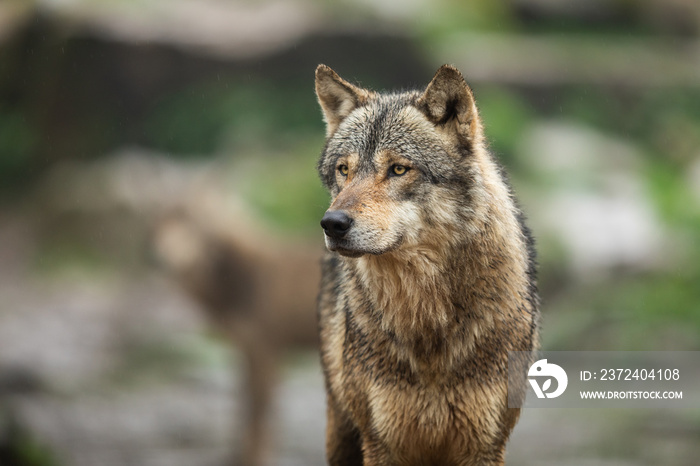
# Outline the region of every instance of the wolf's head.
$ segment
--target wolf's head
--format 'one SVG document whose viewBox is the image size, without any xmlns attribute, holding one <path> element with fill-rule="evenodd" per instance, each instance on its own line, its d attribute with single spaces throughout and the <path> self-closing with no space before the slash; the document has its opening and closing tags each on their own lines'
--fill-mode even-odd
<svg viewBox="0 0 700 466">
<path fill-rule="evenodd" d="M 316 71 L 316 92 L 327 126 L 327 140 L 318 165 L 319 175 L 332 197 L 332 203 L 321 221 L 327 246 L 331 250 L 348 257 L 358 257 L 367 254 L 377 255 L 405 248 L 419 247 L 427 243 L 448 242 L 457 228 L 466 228 L 469 218 L 473 213 L 474 186 L 481 173 L 475 166 L 474 155 L 483 151 L 483 130 L 471 90 L 458 70 L 447 65 L 440 68 L 425 90 L 386 94 L 377 93 L 356 87 L 341 78 L 329 67 L 321 64 Z"/>
</svg>

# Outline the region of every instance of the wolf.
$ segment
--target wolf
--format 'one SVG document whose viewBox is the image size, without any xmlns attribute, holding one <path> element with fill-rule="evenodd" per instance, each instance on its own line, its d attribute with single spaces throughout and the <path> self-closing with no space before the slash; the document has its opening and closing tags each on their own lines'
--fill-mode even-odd
<svg viewBox="0 0 700 466">
<path fill-rule="evenodd" d="M 250 466 L 260 466 L 268 463 L 270 440 L 268 418 L 271 410 L 279 363 L 285 352 L 296 349 L 318 351 L 318 337 L 315 308 L 320 278 L 319 262 L 322 252 L 302 241 L 285 241 L 267 234 L 242 212 L 235 212 L 235 222 L 224 222 L 219 219 L 229 212 L 207 212 L 199 202 L 196 207 L 184 204 L 170 208 L 155 221 L 150 236 L 151 253 L 156 262 L 194 301 L 214 328 L 240 351 L 243 361 L 245 387 L 243 436 L 231 464 Z"/>
<path fill-rule="evenodd" d="M 322 363 L 327 394 L 326 458 L 331 465 L 504 465 L 505 445 L 521 411 L 508 406 L 508 352 L 530 351 L 538 347 L 539 315 L 534 242 L 500 165 L 487 149 L 482 122 L 470 87 L 455 67 L 443 65 L 424 90 L 380 94 L 349 83 L 324 64 L 317 66 L 314 86 L 326 124 L 326 142 L 316 168 L 333 201 L 321 220 L 328 252 L 323 260 L 318 312 Z M 522 393 L 525 380 L 517 379 L 517 390 Z"/>
</svg>

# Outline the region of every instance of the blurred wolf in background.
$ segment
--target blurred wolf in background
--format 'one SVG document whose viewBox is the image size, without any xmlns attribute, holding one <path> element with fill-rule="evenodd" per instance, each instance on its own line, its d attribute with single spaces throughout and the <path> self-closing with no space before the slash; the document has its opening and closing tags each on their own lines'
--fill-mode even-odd
<svg viewBox="0 0 700 466">
<path fill-rule="evenodd" d="M 424 91 L 383 94 L 361 89 L 340 78 L 333 70 L 321 64 L 316 71 L 316 91 L 327 125 L 327 140 L 318 164 L 319 174 L 333 201 L 321 221 L 329 254 L 324 261 L 322 290 L 319 301 L 322 361 L 328 394 L 327 421 L 327 457 L 330 465 L 495 465 L 504 463 L 505 445 L 521 410 L 507 408 L 508 351 L 529 351 L 538 346 L 538 302 L 533 241 L 498 163 L 488 152 L 473 94 L 457 68 L 442 66 Z M 523 390 L 525 370 L 517 385 Z"/>
<path fill-rule="evenodd" d="M 277 365 L 284 351 L 295 348 L 318 349 L 318 335 L 315 309 L 320 279 L 319 264 L 321 253 L 305 244 L 283 243 L 250 226 L 252 222 L 239 212 L 234 216 L 216 209 L 206 209 L 201 202 L 174 207 L 158 221 L 153 228 L 151 246 L 158 262 L 199 305 L 214 328 L 230 340 L 243 355 L 246 371 L 246 396 L 241 404 L 248 410 L 242 444 L 236 453 L 235 464 L 254 466 L 264 464 L 268 447 L 266 422 L 276 381 Z M 235 222 L 224 222 L 224 217 L 235 217 Z"/>
</svg>

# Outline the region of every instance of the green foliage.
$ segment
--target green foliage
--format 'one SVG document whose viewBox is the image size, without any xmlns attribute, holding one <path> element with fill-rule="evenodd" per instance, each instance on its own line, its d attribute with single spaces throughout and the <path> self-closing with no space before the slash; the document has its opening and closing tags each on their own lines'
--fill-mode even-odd
<svg viewBox="0 0 700 466">
<path fill-rule="evenodd" d="M 315 99 L 309 86 L 259 81 L 239 81 L 223 82 L 217 80 L 186 89 L 171 95 L 160 102 L 145 119 L 144 128 L 152 144 L 159 149 L 181 155 L 192 155 L 212 153 L 220 149 L 223 143 L 248 146 L 272 144 L 290 134 L 300 135 L 321 130 L 321 124 Z"/>
<path fill-rule="evenodd" d="M 15 447 L 15 454 L 17 458 L 17 463 L 16 464 L 24 466 L 56 466 L 59 464 L 49 450 L 39 443 L 33 438 L 26 433 L 18 438 Z"/>
<path fill-rule="evenodd" d="M 17 422 L 10 410 L 4 410 L 0 409 L 0 457 L 14 466 L 57 466 L 60 464 L 50 450 L 22 425 Z"/>
<path fill-rule="evenodd" d="M 558 108 L 547 108 L 544 113 L 554 116 L 564 115 L 609 133 L 632 139 L 646 149 L 646 153 L 673 165 L 683 164 L 697 156 L 697 148 L 700 144 L 700 91 L 689 89 L 653 89 L 642 93 L 636 92 L 621 92 L 613 88 L 598 86 L 576 86 L 560 91 L 560 104 Z"/>
<path fill-rule="evenodd" d="M 475 89 L 480 113 L 485 125 L 487 136 L 490 146 L 504 164 L 513 167 L 515 160 L 513 156 L 515 148 L 523 133 L 534 117 L 532 110 L 523 99 L 516 94 L 502 87 L 487 87 L 483 89 Z"/>
<path fill-rule="evenodd" d="M 155 340 L 133 341 L 129 344 L 123 358 L 110 374 L 110 383 L 120 388 L 140 386 L 161 383 L 169 378 L 181 376 L 205 369 L 226 367 L 229 363 L 230 356 L 230 349 L 223 340 L 200 334 L 181 334 L 160 338 Z"/>
<path fill-rule="evenodd" d="M 613 94 L 612 90 L 596 86 L 582 86 L 571 87 L 563 91 L 560 99 L 553 99 L 561 102 L 558 107 L 549 109 L 548 112 L 557 116 L 566 116 L 575 120 L 579 120 L 587 125 L 604 130 L 608 133 L 617 132 L 627 133 L 636 125 L 634 112 L 630 112 L 628 105 L 622 105 L 622 96 Z"/>
<path fill-rule="evenodd" d="M 430 42 L 440 41 L 457 31 L 472 30 L 497 31 L 505 31 L 513 28 L 515 23 L 512 11 L 507 2 L 488 0 L 473 0 L 468 2 L 457 0 L 436 0 L 428 3 L 430 9 L 429 14 L 421 15 L 416 28 L 422 33 L 424 40 Z"/>
<path fill-rule="evenodd" d="M 700 325 L 700 292 L 697 287 L 698 269 L 691 267 L 669 272 L 653 272 L 637 276 L 630 276 L 608 282 L 591 291 L 589 301 L 591 308 L 582 312 L 592 312 L 598 328 L 608 334 L 604 348 L 614 350 L 696 350 L 700 349 L 697 333 Z M 589 349 L 600 349 L 600 341 L 593 339 L 593 346 Z"/>
<path fill-rule="evenodd" d="M 0 185 L 4 187 L 10 184 L 14 184 L 30 170 L 32 162 L 32 154 L 37 142 L 37 135 L 33 127 L 20 111 L 7 109 L 0 106 Z"/>
<path fill-rule="evenodd" d="M 681 167 L 672 164 L 665 160 L 656 160 L 647 171 L 646 176 L 653 195 L 653 200 L 656 204 L 657 210 L 669 226 L 686 229 L 694 235 L 696 239 L 700 239 L 700 209 L 697 201 L 693 199 L 694 195 L 690 192 L 688 183 L 684 178 L 684 172 Z"/>
<path fill-rule="evenodd" d="M 98 247 L 86 241 L 82 238 L 64 235 L 63 237 L 52 237 L 40 244 L 34 256 L 33 268 L 38 273 L 47 277 L 71 277 L 82 279 L 89 277 L 93 279 L 102 274 L 108 274 L 110 271 L 108 259 Z"/>
<path fill-rule="evenodd" d="M 316 174 L 315 163 L 323 144 L 322 136 L 318 134 L 307 142 L 298 144 L 294 147 L 288 147 L 289 153 L 272 156 L 259 157 L 247 164 L 246 171 L 247 176 L 243 179 L 241 188 L 247 201 L 251 203 L 271 224 L 298 232 L 317 232 L 319 222 L 328 206 L 328 196 Z"/>
</svg>

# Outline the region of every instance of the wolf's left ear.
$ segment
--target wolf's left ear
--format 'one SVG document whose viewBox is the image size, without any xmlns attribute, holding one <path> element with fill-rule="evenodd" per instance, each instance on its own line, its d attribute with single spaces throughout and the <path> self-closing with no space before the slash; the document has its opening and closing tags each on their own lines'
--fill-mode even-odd
<svg viewBox="0 0 700 466">
<path fill-rule="evenodd" d="M 341 122 L 357 107 L 364 104 L 369 98 L 371 94 L 369 91 L 359 88 L 342 79 L 338 74 L 329 67 L 325 65 L 319 65 L 316 70 L 315 75 L 315 86 L 317 98 L 322 109 L 327 126 L 327 137 L 334 133 Z"/>
<path fill-rule="evenodd" d="M 482 126 L 472 92 L 460 72 L 455 67 L 448 65 L 443 65 L 436 73 L 423 94 L 417 101 L 416 105 L 432 123 L 450 129 L 454 128 L 460 138 L 464 138 L 464 142 L 472 146 L 482 140 L 483 136 Z"/>
</svg>

